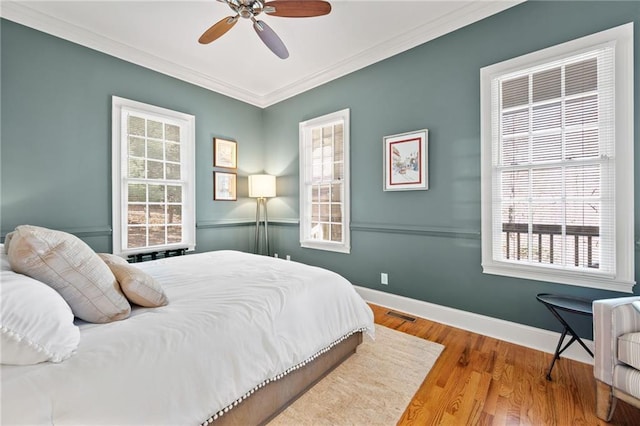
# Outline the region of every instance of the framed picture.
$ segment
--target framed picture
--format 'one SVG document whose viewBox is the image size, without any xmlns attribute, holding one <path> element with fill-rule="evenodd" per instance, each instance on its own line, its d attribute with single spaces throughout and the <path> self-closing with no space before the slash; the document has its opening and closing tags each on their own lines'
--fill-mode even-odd
<svg viewBox="0 0 640 426">
<path fill-rule="evenodd" d="M 393 135 L 384 137 L 384 191 L 419 190 L 428 190 L 428 129 L 421 130 Z"/>
<path fill-rule="evenodd" d="M 237 185 L 237 178 L 235 173 L 217 172 L 213 172 L 213 176 L 214 200 L 229 201 L 235 201 L 237 198 L 237 191 L 236 193 Z"/>
<path fill-rule="evenodd" d="M 214 146 L 213 153 L 214 151 L 214 158 L 213 165 L 214 167 L 233 168 L 233 169 L 237 168 L 237 142 L 218 138 L 214 138 L 213 142 Z"/>
</svg>

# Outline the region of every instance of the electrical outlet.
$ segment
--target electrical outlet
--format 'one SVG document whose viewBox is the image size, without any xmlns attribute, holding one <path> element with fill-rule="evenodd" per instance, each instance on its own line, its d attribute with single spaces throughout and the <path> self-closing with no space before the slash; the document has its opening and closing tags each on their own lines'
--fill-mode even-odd
<svg viewBox="0 0 640 426">
<path fill-rule="evenodd" d="M 386 273 L 381 273 L 380 276 L 381 284 L 386 285 L 388 285 L 388 274 Z"/>
<path fill-rule="evenodd" d="M 292 260 L 291 259 L 290 255 L 286 255 L 286 260 L 288 261 Z"/>
</svg>

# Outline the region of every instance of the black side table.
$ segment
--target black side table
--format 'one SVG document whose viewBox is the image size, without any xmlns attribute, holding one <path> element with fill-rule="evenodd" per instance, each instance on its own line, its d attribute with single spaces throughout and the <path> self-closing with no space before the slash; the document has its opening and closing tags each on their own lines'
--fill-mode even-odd
<svg viewBox="0 0 640 426">
<path fill-rule="evenodd" d="M 560 295 L 546 294 L 543 293 L 536 296 L 537 300 L 544 304 L 564 327 L 563 331 L 557 345 L 555 353 L 547 374 L 546 379 L 551 381 L 551 373 L 556 361 L 560 356 L 572 343 L 576 341 L 593 357 L 593 353 L 585 344 L 582 340 L 561 315 L 557 311 L 565 311 L 589 316 L 593 316 L 592 304 L 593 300 Z M 566 345 L 561 347 L 568 332 L 572 336 Z"/>
</svg>

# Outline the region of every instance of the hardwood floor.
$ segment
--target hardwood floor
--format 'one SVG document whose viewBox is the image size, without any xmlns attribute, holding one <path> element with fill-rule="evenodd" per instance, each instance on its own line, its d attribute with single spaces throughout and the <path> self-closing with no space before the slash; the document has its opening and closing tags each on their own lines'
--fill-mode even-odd
<svg viewBox="0 0 640 426">
<path fill-rule="evenodd" d="M 387 315 L 389 309 L 370 304 L 375 313 L 375 323 L 443 344 L 445 349 L 408 406 L 398 425 L 608 425 L 595 416 L 595 383 L 591 365 L 563 358 L 556 362 L 552 375 L 553 381 L 547 381 L 545 375 L 553 355 L 419 318 L 411 322 Z M 640 410 L 619 401 L 611 425 L 640 425 Z"/>
</svg>

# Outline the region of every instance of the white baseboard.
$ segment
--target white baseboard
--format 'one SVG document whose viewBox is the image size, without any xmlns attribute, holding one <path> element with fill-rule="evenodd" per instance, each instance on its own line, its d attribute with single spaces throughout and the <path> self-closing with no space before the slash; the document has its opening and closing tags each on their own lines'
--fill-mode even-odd
<svg viewBox="0 0 640 426">
<path fill-rule="evenodd" d="M 560 334 L 555 332 L 452 308 L 358 286 L 353 286 L 363 299 L 371 303 L 421 317 L 430 320 L 502 340 L 548 353 L 554 354 Z M 593 358 L 575 341 L 567 350 L 562 353 L 562 357 L 568 358 L 593 365 Z M 588 348 L 593 352 L 594 348 L 593 340 L 583 339 Z"/>
</svg>

